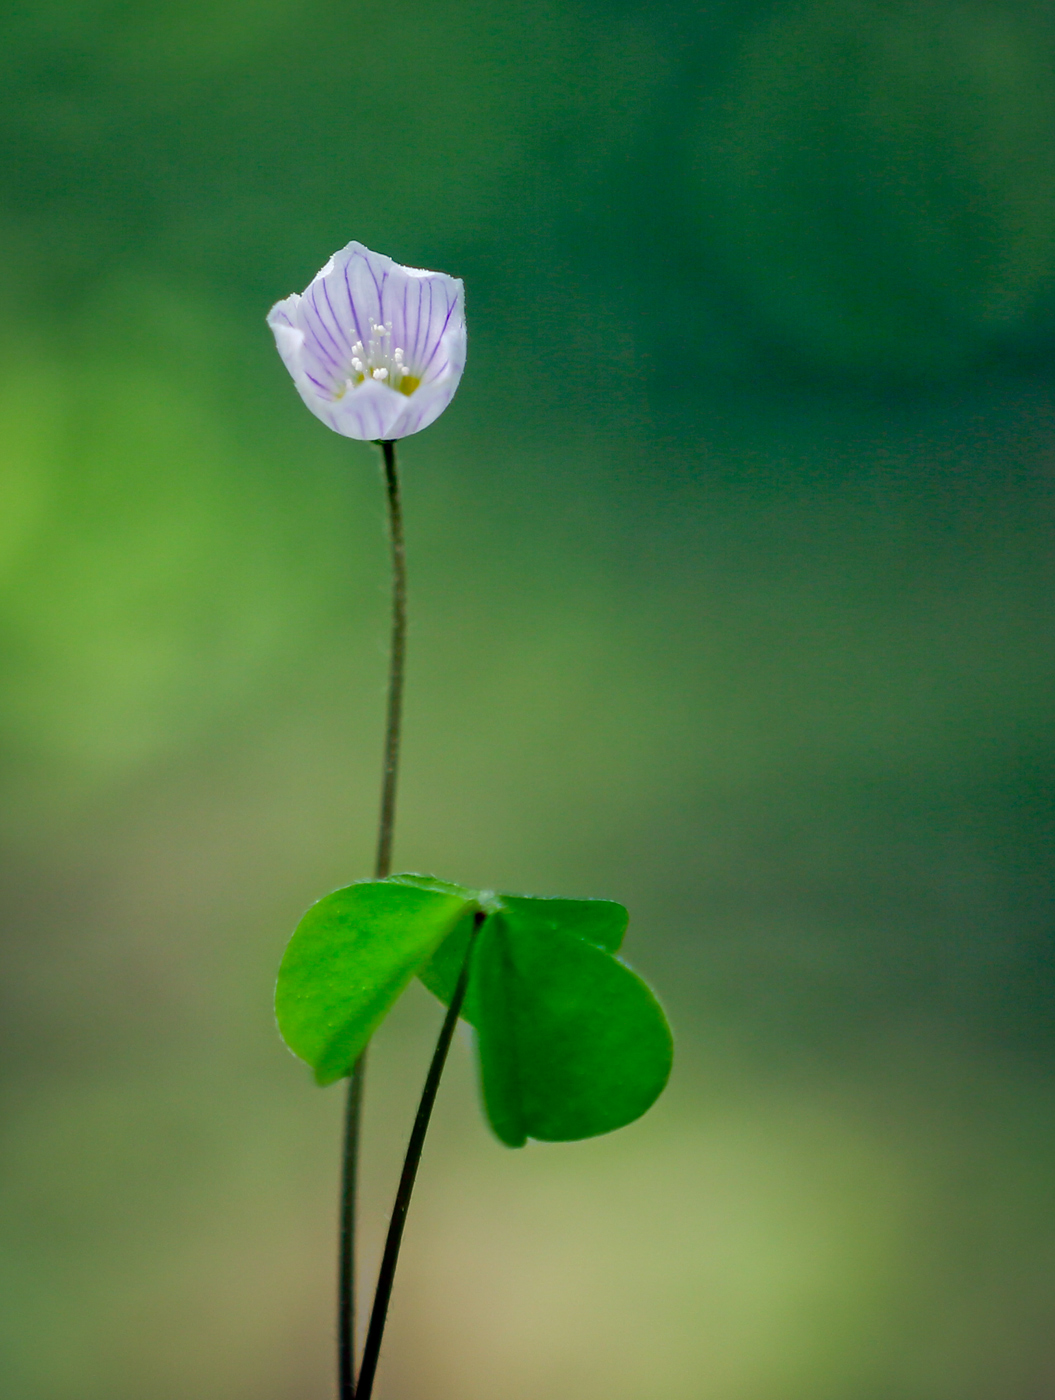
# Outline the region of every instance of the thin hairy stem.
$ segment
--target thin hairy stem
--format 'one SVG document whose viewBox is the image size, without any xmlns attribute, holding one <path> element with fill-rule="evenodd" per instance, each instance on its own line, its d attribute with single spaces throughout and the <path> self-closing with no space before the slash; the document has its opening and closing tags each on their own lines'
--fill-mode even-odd
<svg viewBox="0 0 1055 1400">
<path fill-rule="evenodd" d="M 481 912 L 476 915 L 474 927 L 455 989 L 433 1055 L 411 1134 L 386 1239 L 358 1381 L 357 1400 L 370 1400 L 393 1286 L 403 1232 L 428 1127 L 450 1045 L 466 993 L 476 938 L 485 915 Z"/>
<path fill-rule="evenodd" d="M 382 442 L 390 533 L 392 569 L 392 611 L 389 679 L 382 793 L 375 877 L 382 880 L 390 873 L 395 816 L 406 649 L 407 615 L 407 576 L 400 487 L 394 442 Z"/>
<path fill-rule="evenodd" d="M 381 800 L 375 878 L 383 879 L 390 873 L 395 817 L 405 665 L 407 621 L 407 577 L 400 488 L 394 441 L 381 442 L 388 511 L 392 574 L 392 615 L 387 708 Z M 355 1368 L 356 1274 L 356 1219 L 359 1143 L 366 1058 L 365 1049 L 353 1068 L 348 1087 L 342 1168 L 338 1316 L 339 1400 L 356 1400 L 357 1389 Z"/>
</svg>

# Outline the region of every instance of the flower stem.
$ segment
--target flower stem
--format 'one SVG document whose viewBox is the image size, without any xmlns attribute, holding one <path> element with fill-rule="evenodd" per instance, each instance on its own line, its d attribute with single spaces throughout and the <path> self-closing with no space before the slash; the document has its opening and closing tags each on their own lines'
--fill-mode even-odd
<svg viewBox="0 0 1055 1400">
<path fill-rule="evenodd" d="M 391 871 L 400 742 L 407 631 L 407 577 L 400 487 L 394 441 L 381 442 L 388 511 L 392 572 L 391 637 L 382 787 L 375 878 L 384 879 Z M 360 1127 L 367 1052 L 364 1048 L 349 1077 L 342 1164 L 338 1318 L 339 1400 L 356 1400 L 355 1349 L 356 1291 L 356 1218 Z"/>
<path fill-rule="evenodd" d="M 356 1400 L 370 1400 L 391 1296 L 405 1222 L 428 1127 L 449 1048 L 466 993 L 476 938 L 485 917 L 484 912 L 478 912 L 461 971 L 435 1049 L 415 1119 L 396 1196 L 385 1245 L 359 1376 Z"/>
<path fill-rule="evenodd" d="M 383 457 L 390 532 L 392 571 L 392 608 L 390 662 L 382 793 L 375 877 L 382 880 L 390 873 L 395 814 L 406 648 L 407 616 L 407 580 L 400 486 L 396 458 L 395 441 L 381 443 Z"/>
</svg>

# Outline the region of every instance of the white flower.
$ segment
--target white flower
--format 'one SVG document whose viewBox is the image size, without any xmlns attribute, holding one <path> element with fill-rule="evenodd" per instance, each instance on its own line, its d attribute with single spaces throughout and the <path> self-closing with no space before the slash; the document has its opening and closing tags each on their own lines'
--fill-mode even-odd
<svg viewBox="0 0 1055 1400">
<path fill-rule="evenodd" d="M 464 368 L 466 351 L 463 283 L 444 274 L 405 267 L 352 241 L 328 261 L 302 295 L 293 294 L 273 307 L 267 318 L 281 356 L 303 400 L 316 416 L 341 435 L 362 440 L 395 440 L 412 434 L 431 424 L 451 401 Z"/>
</svg>

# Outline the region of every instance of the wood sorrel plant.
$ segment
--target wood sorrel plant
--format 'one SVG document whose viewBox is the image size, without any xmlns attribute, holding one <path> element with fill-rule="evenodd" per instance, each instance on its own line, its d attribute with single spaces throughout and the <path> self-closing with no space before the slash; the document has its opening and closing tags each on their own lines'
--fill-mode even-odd
<svg viewBox="0 0 1055 1400">
<path fill-rule="evenodd" d="M 330 893 L 307 911 L 283 955 L 276 992 L 276 1017 L 287 1046 L 310 1065 L 320 1086 L 349 1078 L 343 1161 L 339 1287 L 339 1400 L 370 1400 L 406 1214 L 439 1081 L 459 1015 L 474 1028 L 485 1113 L 495 1134 L 505 1145 L 581 1139 L 622 1127 L 646 1112 L 663 1088 L 671 1070 L 672 1040 L 662 1009 L 644 981 L 616 956 L 627 926 L 628 912 L 614 901 L 530 897 L 475 890 L 430 876 L 391 873 L 406 640 L 406 570 L 396 441 L 432 423 L 453 398 L 465 364 L 466 342 L 463 283 L 446 275 L 406 268 L 353 242 L 332 257 L 304 292 L 276 304 L 268 318 L 280 354 L 308 408 L 336 432 L 381 446 L 389 516 L 393 582 L 391 652 L 376 876 Z M 407 1148 L 358 1374 L 355 1363 L 355 1217 L 360 1118 L 368 1041 L 415 974 L 448 1007 Z"/>
</svg>

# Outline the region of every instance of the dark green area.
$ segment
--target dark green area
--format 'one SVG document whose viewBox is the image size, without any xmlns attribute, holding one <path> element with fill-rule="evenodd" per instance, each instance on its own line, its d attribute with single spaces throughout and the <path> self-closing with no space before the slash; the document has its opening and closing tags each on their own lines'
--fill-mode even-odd
<svg viewBox="0 0 1055 1400">
<path fill-rule="evenodd" d="M 1055 31 L 1040 0 L 751 0 L 750 4 L 450 3 L 406 10 L 321 3 L 47 0 L 6 9 L 0 111 L 0 241 L 8 294 L 0 344 L 0 770 L 4 784 L 0 1020 L 0 1391 L 25 1400 L 311 1400 L 329 1388 L 338 1093 L 314 1094 L 275 1040 L 270 994 L 288 932 L 311 899 L 368 874 L 376 814 L 386 631 L 384 508 L 372 448 L 338 441 L 304 411 L 270 343 L 262 317 L 349 239 L 466 279 L 470 359 L 460 393 L 438 424 L 402 450 L 411 574 L 410 674 L 396 860 L 480 885 L 606 897 L 634 911 L 627 955 L 663 993 L 680 1045 L 670 1089 L 640 1124 L 591 1144 L 499 1154 L 478 1124 L 473 1080 L 457 1042 L 427 1148 L 392 1334 L 387 1393 L 496 1400 L 499 1376 L 541 1400 L 799 1400 L 1036 1400 L 1055 1374 L 1055 836 L 1053 454 L 1055 450 Z M 379 1036 L 368 1095 L 367 1229 L 379 1230 L 438 1010 L 412 986 Z"/>
</svg>

